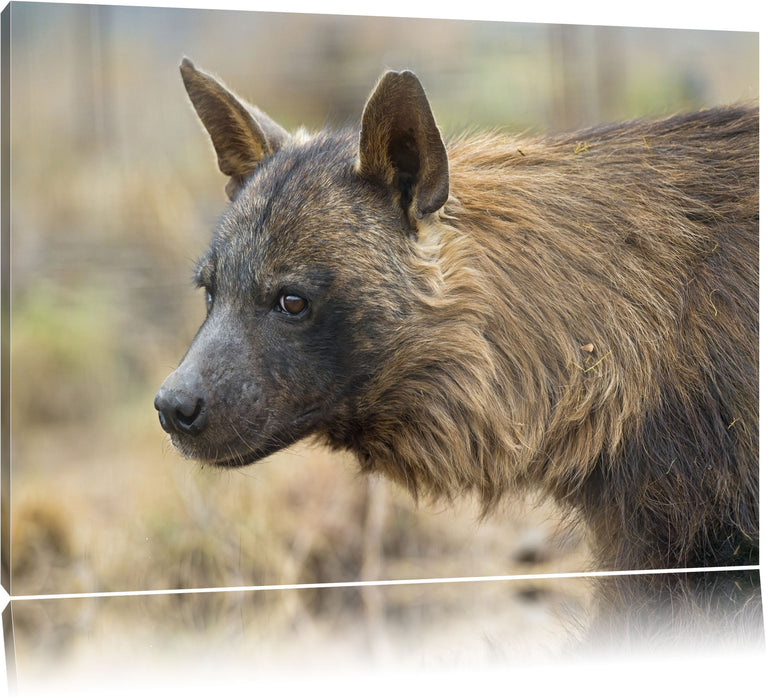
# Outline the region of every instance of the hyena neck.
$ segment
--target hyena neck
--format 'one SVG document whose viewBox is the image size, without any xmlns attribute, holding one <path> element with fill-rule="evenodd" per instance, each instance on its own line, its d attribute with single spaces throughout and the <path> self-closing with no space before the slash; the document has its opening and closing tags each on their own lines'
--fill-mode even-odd
<svg viewBox="0 0 776 700">
<path fill-rule="evenodd" d="M 577 154 L 573 138 L 544 143 L 519 141 L 508 137 L 483 137 L 449 146 L 451 196 L 443 212 L 419 227 L 416 258 L 427 283 L 417 290 L 416 319 L 395 334 L 388 371 L 378 374 L 366 399 L 368 435 L 359 453 L 366 468 L 379 469 L 416 493 L 449 496 L 468 489 L 479 494 L 486 509 L 505 494 L 536 487 L 582 514 L 590 526 L 601 562 L 623 569 L 754 562 L 757 555 L 757 463 L 747 464 L 747 455 L 757 454 L 757 411 L 748 397 L 757 395 L 757 340 L 756 258 L 758 221 L 746 193 L 757 189 L 756 139 L 737 139 L 745 129 L 756 129 L 756 112 L 735 110 L 715 116 L 733 136 L 721 134 L 716 149 L 736 152 L 736 172 L 724 181 L 668 141 L 710 136 L 702 116 L 613 133 L 591 134 Z M 632 149 L 629 178 L 654 182 L 654 173 L 664 170 L 673 201 L 670 209 L 634 190 L 618 189 L 624 173 L 609 163 Z M 726 288 L 755 290 L 742 297 L 724 296 Z M 709 154 L 709 145 L 691 151 L 699 161 Z M 645 148 L 643 130 L 655 140 Z M 665 153 L 658 150 L 659 138 L 667 141 Z M 689 181 L 676 181 L 683 168 Z"/>
</svg>

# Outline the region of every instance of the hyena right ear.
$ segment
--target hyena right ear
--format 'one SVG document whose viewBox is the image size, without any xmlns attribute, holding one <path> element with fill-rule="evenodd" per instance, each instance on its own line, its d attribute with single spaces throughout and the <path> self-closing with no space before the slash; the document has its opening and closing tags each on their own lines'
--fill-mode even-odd
<svg viewBox="0 0 776 700">
<path fill-rule="evenodd" d="M 259 163 L 280 148 L 290 135 L 260 110 L 245 103 L 211 76 L 198 70 L 188 58 L 184 58 L 180 67 L 183 82 L 194 107 L 211 138 L 217 155 L 219 169 L 230 178 L 226 188 L 227 194 L 232 201 Z"/>
<path fill-rule="evenodd" d="M 413 226 L 426 215 L 439 210 L 447 200 L 449 192 L 449 179 L 447 153 L 424 91 L 418 78 L 410 71 L 397 72 L 389 71 L 382 77 L 365 106 L 362 118 L 359 148 L 359 173 L 386 186 L 398 201 Z"/>
</svg>

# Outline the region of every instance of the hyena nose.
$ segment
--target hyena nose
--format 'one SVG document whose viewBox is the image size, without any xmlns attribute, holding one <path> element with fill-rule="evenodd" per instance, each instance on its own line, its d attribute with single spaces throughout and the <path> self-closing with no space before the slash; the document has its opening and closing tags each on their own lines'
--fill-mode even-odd
<svg viewBox="0 0 776 700">
<path fill-rule="evenodd" d="M 201 396 L 185 391 L 168 390 L 163 386 L 158 392 L 155 398 L 154 405 L 158 412 L 160 423 L 163 429 L 169 434 L 178 433 L 195 436 L 202 432 L 206 424 L 206 413 L 204 409 L 204 400 Z"/>
</svg>

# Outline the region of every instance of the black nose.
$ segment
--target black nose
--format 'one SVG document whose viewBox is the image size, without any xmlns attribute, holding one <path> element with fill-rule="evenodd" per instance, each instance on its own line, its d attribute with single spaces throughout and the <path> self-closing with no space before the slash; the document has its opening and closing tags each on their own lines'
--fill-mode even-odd
<svg viewBox="0 0 776 700">
<path fill-rule="evenodd" d="M 206 424 L 206 413 L 204 409 L 205 404 L 204 397 L 185 391 L 167 389 L 163 386 L 156 395 L 154 405 L 158 412 L 160 423 L 163 429 L 168 433 L 182 433 L 191 436 L 195 436 L 202 432 Z"/>
</svg>

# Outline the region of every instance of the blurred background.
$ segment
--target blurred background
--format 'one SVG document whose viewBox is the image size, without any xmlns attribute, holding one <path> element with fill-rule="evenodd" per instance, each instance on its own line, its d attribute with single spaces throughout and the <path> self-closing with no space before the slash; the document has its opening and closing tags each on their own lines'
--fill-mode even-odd
<svg viewBox="0 0 776 700">
<path fill-rule="evenodd" d="M 204 316 L 204 300 L 190 282 L 191 270 L 225 204 L 224 178 L 182 86 L 177 67 L 184 54 L 291 130 L 357 119 L 371 89 L 385 68 L 411 68 L 420 76 L 444 134 L 491 127 L 539 133 L 758 98 L 758 35 L 751 33 L 377 18 L 25 3 L 11 5 L 11 266 L 11 593 L 20 595 L 583 571 L 588 566 L 584 535 L 535 498 L 509 504 L 482 523 L 476 503 L 418 504 L 390 485 L 361 477 L 350 458 L 302 445 L 239 472 L 214 472 L 182 460 L 169 446 L 152 405 L 156 389 L 180 358 Z M 398 634 L 449 634 L 456 620 L 468 620 L 466 638 L 499 655 L 476 621 L 487 620 L 525 637 L 519 649 L 561 647 L 571 624 L 589 611 L 590 593 L 581 583 L 530 581 L 473 590 L 407 587 L 251 594 L 183 595 L 121 600 L 35 601 L 13 604 L 19 682 L 70 664 L 89 666 L 97 654 L 123 656 L 128 647 L 150 651 L 149 630 L 171 648 L 187 649 L 198 639 L 250 646 L 253 639 L 326 644 L 336 629 L 339 642 L 379 656 Z"/>
</svg>

